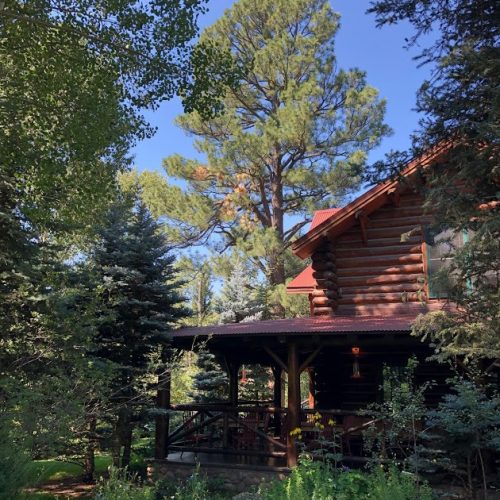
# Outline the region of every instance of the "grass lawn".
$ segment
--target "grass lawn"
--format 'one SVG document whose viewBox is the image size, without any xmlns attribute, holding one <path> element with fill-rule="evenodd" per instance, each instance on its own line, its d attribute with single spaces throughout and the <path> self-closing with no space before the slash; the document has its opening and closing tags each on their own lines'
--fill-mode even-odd
<svg viewBox="0 0 500 500">
<path fill-rule="evenodd" d="M 83 474 L 82 466 L 72 463 L 60 461 L 53 459 L 48 459 L 46 460 L 37 460 L 32 463 L 32 476 L 35 480 L 37 484 L 43 484 L 52 481 L 61 480 L 69 478 L 75 478 Z M 98 455 L 95 460 L 96 464 L 96 477 L 105 473 L 111 464 L 111 457 L 108 455 Z"/>
</svg>

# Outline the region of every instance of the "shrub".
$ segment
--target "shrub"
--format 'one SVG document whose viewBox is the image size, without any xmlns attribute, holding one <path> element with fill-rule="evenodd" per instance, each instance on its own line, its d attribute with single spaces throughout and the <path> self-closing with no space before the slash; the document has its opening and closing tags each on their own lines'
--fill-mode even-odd
<svg viewBox="0 0 500 500">
<path fill-rule="evenodd" d="M 2 423 L 0 420 L 0 498 L 20 498 L 21 491 L 33 481 L 33 473 L 29 456 L 16 446 L 12 438 L 6 430 L 2 428 Z"/>
<path fill-rule="evenodd" d="M 294 469 L 289 477 L 282 481 L 276 481 L 268 485 L 261 486 L 259 492 L 262 498 L 268 500 L 324 500 L 328 499 L 343 500 L 388 500 L 430 500 L 432 497 L 430 488 L 426 485 L 418 484 L 411 474 L 401 472 L 394 467 L 386 471 L 380 467 L 371 472 L 351 471 L 343 471 L 336 469 L 325 463 L 302 459 L 298 466 Z"/>
<path fill-rule="evenodd" d="M 95 498 L 97 500 L 155 500 L 154 488 L 145 486 L 138 480 L 137 476 L 130 476 L 126 470 L 121 470 L 114 467 L 109 467 L 110 474 L 108 479 L 100 482 L 97 488 L 97 492 Z"/>
<path fill-rule="evenodd" d="M 171 499 L 176 500 L 216 500 L 222 498 L 222 490 L 220 482 L 216 480 L 207 478 L 199 473 L 199 465 L 193 474 L 184 482 L 174 482 L 165 479 L 157 482 L 156 486 L 154 499 L 157 500 Z"/>
</svg>

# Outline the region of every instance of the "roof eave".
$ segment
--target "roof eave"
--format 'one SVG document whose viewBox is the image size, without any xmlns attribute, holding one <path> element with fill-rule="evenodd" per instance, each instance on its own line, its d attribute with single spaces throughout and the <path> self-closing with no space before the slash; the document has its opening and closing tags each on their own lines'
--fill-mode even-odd
<svg viewBox="0 0 500 500">
<path fill-rule="evenodd" d="M 293 253 L 302 259 L 309 258 L 318 245 L 323 239 L 332 237 L 337 235 L 351 227 L 356 221 L 356 213 L 366 207 L 370 207 L 369 212 L 377 209 L 388 201 L 383 197 L 392 189 L 398 186 L 400 182 L 399 178 L 391 181 L 387 181 L 375 186 L 352 202 L 347 205 L 338 212 L 300 238 L 296 240 L 292 246 Z M 400 175 L 404 177 L 408 177 L 416 173 L 420 168 L 424 168 L 440 159 L 445 154 L 449 151 L 451 147 L 450 143 L 444 143 L 441 145 L 437 146 L 427 154 L 412 161 Z"/>
</svg>

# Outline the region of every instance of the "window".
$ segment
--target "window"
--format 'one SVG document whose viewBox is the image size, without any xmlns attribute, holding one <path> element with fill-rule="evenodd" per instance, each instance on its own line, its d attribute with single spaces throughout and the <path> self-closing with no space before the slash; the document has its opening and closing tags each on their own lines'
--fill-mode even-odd
<svg viewBox="0 0 500 500">
<path fill-rule="evenodd" d="M 433 234 L 430 230 L 426 230 L 425 235 L 425 240 L 427 247 L 426 251 L 427 255 L 427 275 L 429 282 L 429 298 L 446 298 L 447 294 L 446 290 L 447 288 L 446 283 L 435 279 L 440 270 L 450 265 L 452 258 L 453 250 L 461 247 L 466 243 L 468 235 L 464 232 L 454 232 L 451 230 L 446 230 L 442 231 L 437 234 Z"/>
</svg>

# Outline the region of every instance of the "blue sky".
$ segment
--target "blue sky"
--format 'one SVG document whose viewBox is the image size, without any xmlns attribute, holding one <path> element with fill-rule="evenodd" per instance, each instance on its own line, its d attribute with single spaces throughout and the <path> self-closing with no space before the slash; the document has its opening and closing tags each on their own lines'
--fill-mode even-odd
<svg viewBox="0 0 500 500">
<path fill-rule="evenodd" d="M 384 139 L 382 145 L 371 153 L 369 160 L 374 161 L 383 158 L 384 153 L 392 149 L 406 149 L 409 145 L 411 132 L 417 127 L 418 116 L 414 111 L 416 90 L 428 74 L 428 68 L 418 68 L 412 58 L 416 52 L 403 49 L 404 39 L 411 34 L 411 26 L 403 24 L 376 29 L 374 16 L 365 14 L 370 2 L 366 0 L 332 0 L 331 5 L 341 16 L 341 26 L 336 41 L 336 50 L 340 68 L 358 67 L 367 72 L 367 82 L 379 90 L 381 95 L 387 99 L 387 108 L 386 121 L 395 132 L 392 136 Z M 161 170 L 162 158 L 177 153 L 189 158 L 200 158 L 192 146 L 193 140 L 173 124 L 175 117 L 181 113 L 182 109 L 178 98 L 162 105 L 158 110 L 146 114 L 148 120 L 159 129 L 153 138 L 142 141 L 134 148 L 135 166 L 140 170 Z M 231 6 L 234 0 L 208 0 L 208 11 L 200 20 L 201 29 L 211 24 L 222 15 L 225 9 Z"/>
</svg>

